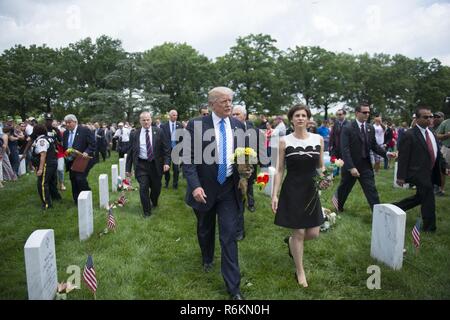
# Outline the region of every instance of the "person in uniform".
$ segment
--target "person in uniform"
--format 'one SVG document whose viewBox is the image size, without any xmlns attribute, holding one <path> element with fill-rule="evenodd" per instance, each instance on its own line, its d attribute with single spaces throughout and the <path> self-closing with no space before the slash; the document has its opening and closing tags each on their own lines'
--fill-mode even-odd
<svg viewBox="0 0 450 320">
<path fill-rule="evenodd" d="M 57 160 L 55 144 L 55 140 L 47 135 L 47 128 L 43 125 L 35 125 L 33 132 L 36 137 L 35 141 L 32 146 L 32 158 L 33 164 L 36 168 L 37 184 L 38 193 L 42 202 L 42 209 L 45 210 L 52 207 L 52 201 L 62 199 L 56 187 L 57 173 Z"/>
</svg>

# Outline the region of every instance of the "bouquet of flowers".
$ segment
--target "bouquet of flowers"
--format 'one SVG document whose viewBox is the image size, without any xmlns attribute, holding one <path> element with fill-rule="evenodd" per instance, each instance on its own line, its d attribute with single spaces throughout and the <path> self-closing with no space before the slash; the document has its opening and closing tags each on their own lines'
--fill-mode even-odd
<svg viewBox="0 0 450 320">
<path fill-rule="evenodd" d="M 69 281 L 67 282 L 58 283 L 57 287 L 56 300 L 67 300 L 67 294 L 71 292 L 71 291 L 75 289 L 80 289 Z"/>
<path fill-rule="evenodd" d="M 324 170 L 321 168 L 317 170 L 317 174 L 314 178 L 315 186 L 315 191 L 311 199 L 307 205 L 305 209 L 307 209 L 314 203 L 314 208 L 320 195 L 320 191 L 328 188 L 331 184 L 334 176 L 333 175 L 335 169 L 340 168 L 344 165 L 344 161 L 340 159 L 334 158 L 326 165 Z M 328 183 L 322 183 L 326 181 Z"/>
<path fill-rule="evenodd" d="M 320 231 L 326 231 L 332 227 L 336 222 L 337 215 L 336 214 L 336 213 L 326 208 L 322 207 L 322 211 L 324 219 L 324 223 L 320 226 Z"/>
<path fill-rule="evenodd" d="M 248 185 L 247 181 L 253 172 L 253 167 L 257 162 L 257 154 L 253 149 L 248 147 L 244 148 L 241 147 L 236 149 L 231 160 L 232 163 L 236 163 L 240 177 L 239 184 L 239 188 L 241 191 L 245 202 L 246 196 Z"/>
<path fill-rule="evenodd" d="M 263 172 L 259 174 L 258 173 L 256 180 L 256 184 L 259 188 L 260 190 L 264 189 L 267 184 L 269 181 L 269 174 L 267 172 Z"/>
</svg>

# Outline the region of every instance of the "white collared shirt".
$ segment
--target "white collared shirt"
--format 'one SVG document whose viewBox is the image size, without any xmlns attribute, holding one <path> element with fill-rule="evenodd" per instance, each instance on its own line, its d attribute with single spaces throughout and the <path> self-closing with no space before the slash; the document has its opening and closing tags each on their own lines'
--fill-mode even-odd
<svg viewBox="0 0 450 320">
<path fill-rule="evenodd" d="M 121 138 L 121 142 L 129 142 L 129 139 L 131 131 L 129 128 L 125 127 L 119 129 L 115 132 L 114 137 L 118 137 Z"/>
<path fill-rule="evenodd" d="M 139 146 L 139 158 L 144 159 L 144 160 L 148 159 L 147 155 L 146 136 L 146 130 L 145 128 L 141 128 L 141 130 L 139 140 L 140 141 Z M 152 153 L 154 149 L 153 146 L 152 133 L 152 129 L 151 127 L 147 130 L 149 130 L 148 134 L 150 139 L 150 142 L 152 146 Z"/>
<path fill-rule="evenodd" d="M 171 135 L 171 141 L 175 141 L 176 124 L 176 122 L 173 122 L 169 120 L 169 127 Z"/>
<path fill-rule="evenodd" d="M 435 157 L 436 160 L 437 156 L 437 146 L 436 141 L 433 134 L 428 128 L 428 127 L 424 129 L 425 128 L 423 128 L 417 124 L 417 126 L 421 132 L 423 137 L 426 143 L 426 136 L 425 132 L 427 131 L 430 138 L 432 144 L 433 150 Z"/>
<path fill-rule="evenodd" d="M 227 153 L 226 157 L 227 161 L 227 177 L 231 176 L 232 172 L 232 164 L 230 160 L 233 155 L 233 142 L 234 144 L 233 133 L 229 117 L 224 118 L 225 122 L 226 138 Z M 219 146 L 220 138 L 220 121 L 223 119 L 219 117 L 212 111 L 212 118 L 215 132 L 216 140 L 218 144 L 218 159 L 221 159 L 221 151 L 222 149 L 220 144 Z"/>
</svg>

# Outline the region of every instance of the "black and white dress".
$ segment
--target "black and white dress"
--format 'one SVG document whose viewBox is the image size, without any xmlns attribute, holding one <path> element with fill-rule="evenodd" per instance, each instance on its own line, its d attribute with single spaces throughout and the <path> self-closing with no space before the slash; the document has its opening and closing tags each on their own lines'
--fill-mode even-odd
<svg viewBox="0 0 450 320">
<path fill-rule="evenodd" d="M 285 153 L 285 163 L 287 170 L 287 174 L 282 184 L 275 220 L 274 224 L 284 227 L 295 229 L 300 229 L 316 227 L 322 225 L 324 221 L 320 199 L 315 184 L 314 178 L 317 174 L 316 168 L 319 166 L 321 146 L 320 141 L 321 136 L 317 134 L 309 133 L 307 139 L 299 139 L 290 134 L 284 137 L 286 146 Z"/>
</svg>

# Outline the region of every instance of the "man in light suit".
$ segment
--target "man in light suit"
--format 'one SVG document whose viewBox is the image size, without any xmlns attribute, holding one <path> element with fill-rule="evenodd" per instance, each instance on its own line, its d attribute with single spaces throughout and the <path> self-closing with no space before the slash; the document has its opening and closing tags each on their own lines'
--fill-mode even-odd
<svg viewBox="0 0 450 320">
<path fill-rule="evenodd" d="M 423 223 L 423 230 L 426 232 L 436 232 L 435 200 L 433 184 L 441 185 L 440 172 L 440 159 L 442 155 L 438 148 L 438 144 L 435 136 L 429 129 L 433 116 L 429 108 L 421 106 L 417 108 L 415 113 L 416 117 L 416 126 L 405 132 L 399 147 L 399 153 L 397 177 L 397 184 L 411 183 L 416 186 L 416 194 L 393 204 L 404 210 L 408 210 L 420 204 Z"/>
<path fill-rule="evenodd" d="M 87 178 L 90 170 L 95 163 L 94 155 L 96 150 L 96 145 L 93 132 L 89 129 L 78 124 L 77 117 L 71 113 L 63 118 L 66 123 L 66 130 L 63 135 L 63 146 L 64 150 L 71 148 L 75 149 L 83 154 L 83 157 L 92 157 L 89 162 L 85 171 L 81 173 L 70 170 L 74 160 L 74 156 L 70 156 L 66 158 L 66 171 L 69 171 L 72 188 L 72 194 L 75 204 L 77 205 L 78 196 L 81 191 L 87 191 L 91 190 L 88 183 Z"/>
<path fill-rule="evenodd" d="M 218 217 L 219 229 L 219 236 L 221 248 L 221 270 L 228 291 L 232 299 L 243 300 L 240 290 L 240 281 L 241 277 L 238 260 L 238 250 L 236 238 L 237 234 L 237 222 L 239 213 L 242 209 L 242 196 L 238 188 L 239 174 L 237 170 L 237 166 L 230 161 L 237 146 L 237 140 L 234 135 L 235 131 L 241 129 L 244 133 L 244 125 L 238 120 L 231 118 L 233 91 L 225 87 L 217 87 L 208 92 L 208 101 L 212 114 L 194 119 L 189 122 L 186 128 L 191 138 L 189 161 L 184 160 L 183 171 L 187 181 L 186 203 L 193 208 L 197 218 L 197 234 L 202 256 L 204 270 L 208 272 L 213 268 L 216 216 Z M 198 147 L 195 142 L 201 136 L 201 150 L 194 150 Z M 216 161 L 204 158 L 208 151 Z M 211 149 L 211 143 L 215 148 Z M 197 155 L 202 155 L 200 159 Z"/>
<path fill-rule="evenodd" d="M 126 175 L 130 178 L 132 166 L 135 168 L 135 176 L 139 184 L 140 199 L 143 209 L 143 214 L 144 218 L 148 218 L 151 214 L 152 207 L 157 207 L 158 203 L 158 199 L 161 191 L 161 182 L 162 174 L 170 169 L 170 147 L 168 146 L 161 129 L 151 125 L 152 119 L 149 112 L 142 112 L 139 117 L 140 123 L 142 128 L 131 132 L 130 139 L 129 151 L 126 163 Z M 149 195 L 149 189 L 151 190 Z"/>
</svg>

